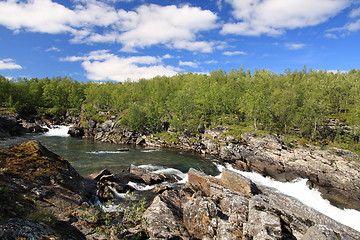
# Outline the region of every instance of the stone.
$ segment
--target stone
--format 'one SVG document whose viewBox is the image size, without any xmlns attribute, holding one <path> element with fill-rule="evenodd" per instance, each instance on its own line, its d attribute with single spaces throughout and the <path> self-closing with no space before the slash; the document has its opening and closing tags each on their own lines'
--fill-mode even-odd
<svg viewBox="0 0 360 240">
<path fill-rule="evenodd" d="M 131 174 L 131 179 L 133 179 L 136 181 L 141 181 L 148 185 L 149 185 L 166 181 L 171 178 L 171 177 L 165 174 L 158 174 L 152 173 L 143 168 L 138 167 L 134 165 L 131 165 L 129 169 L 129 173 Z"/>
<path fill-rule="evenodd" d="M 306 233 L 301 239 L 302 240 L 315 240 L 313 239 L 320 240 L 339 240 L 339 235 L 330 229 L 323 225 L 316 225 L 311 227 L 310 227 Z M 344 239 L 342 238 L 340 238 L 340 239 Z"/>
<path fill-rule="evenodd" d="M 1 221 L 0 222 L 0 239 L 8 240 L 13 239 L 54 239 L 52 240 L 58 239 L 58 236 L 45 225 L 34 221 L 16 218 L 13 218 Z"/>
<path fill-rule="evenodd" d="M 80 127 L 70 127 L 68 131 L 68 134 L 72 137 L 76 137 L 80 138 L 84 136 L 85 134 L 84 128 Z"/>
<path fill-rule="evenodd" d="M 154 198 L 152 203 L 145 212 L 143 216 L 147 219 L 146 230 L 150 238 L 163 239 L 174 239 L 181 236 L 180 225 L 181 227 L 181 220 L 176 217 L 172 211 L 166 204 L 166 203 L 161 200 L 160 195 Z"/>
<path fill-rule="evenodd" d="M 192 168 L 190 168 L 188 172 L 188 181 L 189 183 L 194 189 L 199 190 L 206 196 L 210 196 L 211 195 L 210 190 L 210 184 L 208 176 L 205 174 L 204 173 Z"/>
<path fill-rule="evenodd" d="M 227 169 L 224 169 L 221 176 L 220 181 L 218 181 L 219 184 L 233 191 L 238 192 L 239 192 L 244 196 L 248 198 L 253 195 L 255 195 L 261 193 L 261 192 L 255 184 L 250 180 L 237 173 Z"/>
<path fill-rule="evenodd" d="M 189 201 L 184 205 L 183 214 L 183 219 L 184 225 L 192 237 L 202 239 L 207 238 L 211 239 L 216 236 L 217 214 L 217 207 L 209 198 L 200 196 L 195 199 Z"/>
</svg>

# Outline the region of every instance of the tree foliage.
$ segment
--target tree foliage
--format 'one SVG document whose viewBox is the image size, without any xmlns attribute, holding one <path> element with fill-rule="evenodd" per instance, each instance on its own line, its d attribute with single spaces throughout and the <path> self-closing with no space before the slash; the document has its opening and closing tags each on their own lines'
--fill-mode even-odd
<svg viewBox="0 0 360 240">
<path fill-rule="evenodd" d="M 66 77 L 10 80 L 0 76 L 0 104 L 4 107 L 14 107 L 20 112 L 32 112 L 42 110 L 42 112 L 61 111 L 75 109 L 81 110 L 83 120 L 94 118 L 99 111 L 106 111 L 117 117 L 120 123 L 135 130 L 151 132 L 161 131 L 164 123 L 170 124 L 172 128 L 178 131 L 186 131 L 194 132 L 200 124 L 211 125 L 228 124 L 250 126 L 254 129 L 259 129 L 277 133 L 294 133 L 310 139 L 323 138 L 322 133 L 326 127 L 326 120 L 332 117 L 339 118 L 347 124 L 355 126 L 360 124 L 360 70 L 352 70 L 347 73 L 333 73 L 322 71 L 305 70 L 295 71 L 285 70 L 284 74 L 277 74 L 271 71 L 262 69 L 251 72 L 241 69 L 234 69 L 227 73 L 222 70 L 214 71 L 208 74 L 183 73 L 171 77 L 159 76 L 149 80 L 141 80 L 137 82 L 113 83 L 108 82 L 102 84 L 89 82 L 81 83 Z"/>
</svg>

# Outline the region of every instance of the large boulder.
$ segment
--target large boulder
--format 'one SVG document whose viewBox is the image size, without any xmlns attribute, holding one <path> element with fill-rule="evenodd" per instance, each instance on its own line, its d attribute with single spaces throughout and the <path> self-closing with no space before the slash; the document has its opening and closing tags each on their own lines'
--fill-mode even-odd
<svg viewBox="0 0 360 240">
<path fill-rule="evenodd" d="M 6 220 L 1 223 L 3 228 L 7 230 L 3 234 L 8 237 L 4 239 L 15 239 L 23 237 L 11 229 L 17 228 L 26 231 L 34 232 L 38 231 L 45 236 L 49 236 L 47 232 L 62 239 L 86 239 L 81 230 L 72 226 L 71 223 L 76 220 L 72 214 L 72 211 L 90 200 L 95 192 L 95 183 L 79 175 L 70 163 L 50 151 L 36 141 L 29 141 L 6 150 L 0 150 L 0 166 L 1 170 L 0 179 L 0 218 Z M 10 220 L 15 218 L 22 219 L 26 218 L 35 220 L 37 223 L 20 220 Z M 39 239 L 36 237 L 31 238 L 27 233 L 23 236 L 27 239 Z"/>
</svg>

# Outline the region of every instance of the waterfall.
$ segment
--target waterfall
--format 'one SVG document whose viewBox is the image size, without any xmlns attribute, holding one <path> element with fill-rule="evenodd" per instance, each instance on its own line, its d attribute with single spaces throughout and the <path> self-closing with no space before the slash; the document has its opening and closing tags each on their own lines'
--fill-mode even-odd
<svg viewBox="0 0 360 240">
<path fill-rule="evenodd" d="M 46 136 L 53 136 L 64 137 L 68 137 L 69 135 L 68 133 L 69 129 L 71 126 L 56 125 L 52 125 L 51 127 L 50 125 L 49 131 L 44 134 Z"/>
</svg>

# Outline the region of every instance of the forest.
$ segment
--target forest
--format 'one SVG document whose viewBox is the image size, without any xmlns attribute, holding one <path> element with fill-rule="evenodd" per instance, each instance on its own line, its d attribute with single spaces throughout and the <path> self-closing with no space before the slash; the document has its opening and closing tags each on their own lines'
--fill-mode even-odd
<svg viewBox="0 0 360 240">
<path fill-rule="evenodd" d="M 114 83 L 110 82 L 79 82 L 67 77 L 10 79 L 0 76 L 0 104 L 2 108 L 12 109 L 21 115 L 34 114 L 41 116 L 58 116 L 70 111 L 80 117 L 82 124 L 86 127 L 87 120 L 106 121 L 108 117 L 113 116 L 124 126 L 145 133 L 154 133 L 163 131 L 162 126 L 166 123 L 176 132 L 185 132 L 196 133 L 199 125 L 212 126 L 225 125 L 239 131 L 261 131 L 289 135 L 325 144 L 336 143 L 355 146 L 359 152 L 360 120 L 360 70 L 354 69 L 346 73 L 309 70 L 305 67 L 300 71 L 285 70 L 281 75 L 265 69 L 256 70 L 233 69 L 228 73 L 222 70 L 214 71 L 208 74 L 181 73 L 171 77 L 159 76 L 149 80 L 143 79 L 137 82 Z M 331 128 L 331 119 L 336 119 L 337 123 L 347 127 L 346 131 Z"/>
</svg>

